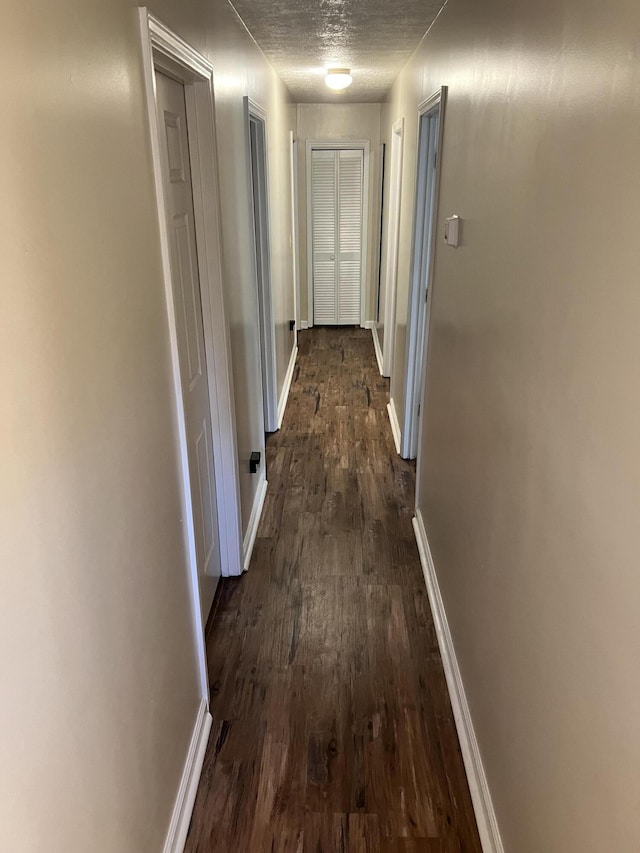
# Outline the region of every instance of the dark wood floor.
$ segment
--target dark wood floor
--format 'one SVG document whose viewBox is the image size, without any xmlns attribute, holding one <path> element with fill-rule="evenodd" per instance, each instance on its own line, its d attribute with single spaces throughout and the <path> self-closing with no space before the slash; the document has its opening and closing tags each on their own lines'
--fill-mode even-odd
<svg viewBox="0 0 640 853">
<path fill-rule="evenodd" d="M 411 521 L 415 467 L 396 456 L 387 415 L 388 383 L 378 375 L 370 332 L 351 328 L 318 328 L 300 333 L 298 360 L 282 430 L 269 438 L 267 448 L 268 493 L 249 572 L 240 579 L 222 580 L 207 638 L 213 727 L 186 847 L 189 853 L 402 853 L 481 851 Z"/>
</svg>

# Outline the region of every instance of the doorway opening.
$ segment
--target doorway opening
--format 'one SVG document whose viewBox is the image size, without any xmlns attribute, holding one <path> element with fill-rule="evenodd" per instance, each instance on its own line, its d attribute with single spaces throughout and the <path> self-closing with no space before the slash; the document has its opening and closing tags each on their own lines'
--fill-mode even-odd
<svg viewBox="0 0 640 853">
<path fill-rule="evenodd" d="M 400 224 L 404 122 L 403 117 L 392 126 L 391 149 L 390 182 L 387 248 L 385 275 L 383 281 L 383 292 L 380 299 L 383 315 L 382 329 L 378 328 L 378 338 L 382 332 L 382 376 L 391 377 L 395 339 L 396 293 L 398 262 L 398 247 Z"/>
<path fill-rule="evenodd" d="M 248 140 L 247 151 L 251 192 L 250 207 L 253 224 L 253 241 L 260 336 L 260 354 L 263 396 L 264 426 L 266 432 L 275 432 L 278 428 L 278 411 L 275 346 L 271 282 L 271 266 L 266 135 L 266 111 L 250 99 L 245 96 L 244 105 Z"/>
<path fill-rule="evenodd" d="M 141 7 L 139 14 L 148 123 L 151 145 L 174 389 L 181 473 L 181 497 L 195 634 L 204 697 L 208 695 L 203 630 L 220 575 L 241 574 L 240 547 L 241 533 L 236 440 L 233 419 L 233 406 L 228 331 L 223 301 L 220 223 L 213 104 L 213 69 L 208 61 Z"/>
<path fill-rule="evenodd" d="M 407 367 L 405 381 L 404 428 L 402 432 L 400 453 L 403 458 L 413 459 L 417 457 L 421 421 L 423 414 L 423 403 L 428 347 L 428 334 L 432 292 L 433 264 L 437 215 L 437 204 L 440 176 L 441 149 L 446 88 L 445 86 L 419 106 L 418 156 L 413 245 L 407 333 Z"/>
</svg>

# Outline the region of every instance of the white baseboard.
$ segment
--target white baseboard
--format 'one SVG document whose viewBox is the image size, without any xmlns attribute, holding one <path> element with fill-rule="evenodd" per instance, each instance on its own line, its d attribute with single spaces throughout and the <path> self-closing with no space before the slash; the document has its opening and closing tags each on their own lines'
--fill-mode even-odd
<svg viewBox="0 0 640 853">
<path fill-rule="evenodd" d="M 378 335 L 377 326 L 375 323 L 372 327 L 372 334 L 376 358 L 380 374 L 383 375 L 383 356 Z"/>
<path fill-rule="evenodd" d="M 400 454 L 401 442 L 401 433 L 393 398 L 391 398 L 387 406 L 392 432 L 397 453 Z"/>
<path fill-rule="evenodd" d="M 260 482 L 256 493 L 248 526 L 243 542 L 243 570 L 246 571 L 249 566 L 259 524 L 261 517 L 268 484 L 264 473 L 262 473 Z"/>
<path fill-rule="evenodd" d="M 298 347 L 294 346 L 291 355 L 278 405 L 278 430 L 281 427 L 287 403 L 296 361 L 298 351 Z"/>
<path fill-rule="evenodd" d="M 301 320 L 300 324 L 301 330 L 304 330 L 309 328 L 309 324 L 307 320 Z"/>
<path fill-rule="evenodd" d="M 482 847 L 484 853 L 504 853 L 504 850 L 479 748 L 475 734 L 443 602 L 421 512 L 417 508 L 413 525 L 437 636 L 461 749 Z"/>
<path fill-rule="evenodd" d="M 207 700 L 202 698 L 191 739 L 178 792 L 176 798 L 169 828 L 163 849 L 164 853 L 183 853 L 203 764 L 212 723 L 212 718 L 207 708 Z"/>
<path fill-rule="evenodd" d="M 371 330 L 376 327 L 376 321 L 374 320 L 366 320 L 364 324 L 363 328 L 370 330 Z"/>
</svg>

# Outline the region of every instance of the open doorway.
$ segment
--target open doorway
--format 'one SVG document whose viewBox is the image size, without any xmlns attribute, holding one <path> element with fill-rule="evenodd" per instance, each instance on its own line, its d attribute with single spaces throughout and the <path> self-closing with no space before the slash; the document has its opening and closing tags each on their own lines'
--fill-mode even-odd
<svg viewBox="0 0 640 853">
<path fill-rule="evenodd" d="M 266 111 L 246 96 L 244 103 L 248 141 L 247 150 L 248 163 L 251 179 L 250 184 L 251 194 L 250 205 L 253 224 L 253 236 L 258 310 L 259 316 L 261 369 L 263 393 L 264 423 L 266 433 L 278 430 L 278 411 L 274 330 L 271 285 L 271 269 L 266 136 Z"/>
<path fill-rule="evenodd" d="M 407 336 L 407 367 L 405 383 L 404 429 L 402 435 L 400 454 L 404 458 L 415 458 L 417 454 L 419 432 L 423 406 L 422 402 L 427 359 L 429 318 L 432 295 L 433 262 L 440 169 L 440 155 L 446 94 L 446 86 L 442 88 L 419 106 L 418 156 L 413 245 Z"/>
<path fill-rule="evenodd" d="M 220 575 L 241 574 L 241 523 L 228 329 L 224 310 L 220 224 L 213 97 L 213 69 L 208 61 L 142 7 L 139 16 L 148 125 L 151 145 L 163 276 L 167 313 L 167 332 L 171 357 L 181 485 L 181 508 L 203 702 L 208 695 L 203 629 Z"/>
<path fill-rule="evenodd" d="M 396 296 L 401 200 L 404 120 L 400 119 L 392 126 L 391 145 L 390 183 L 386 266 L 383 281 L 383 291 L 380 296 L 381 309 L 383 314 L 382 333 L 382 375 L 389 377 L 392 371 L 393 351 L 395 340 Z"/>
</svg>

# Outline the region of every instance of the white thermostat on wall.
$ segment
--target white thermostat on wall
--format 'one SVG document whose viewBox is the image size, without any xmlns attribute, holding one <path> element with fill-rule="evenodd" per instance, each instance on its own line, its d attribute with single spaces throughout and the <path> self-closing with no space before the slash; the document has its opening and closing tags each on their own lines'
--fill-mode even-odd
<svg viewBox="0 0 640 853">
<path fill-rule="evenodd" d="M 453 215 L 445 219 L 444 239 L 446 244 L 453 247 L 457 247 L 459 242 L 459 233 L 460 217 L 457 215 Z"/>
</svg>

